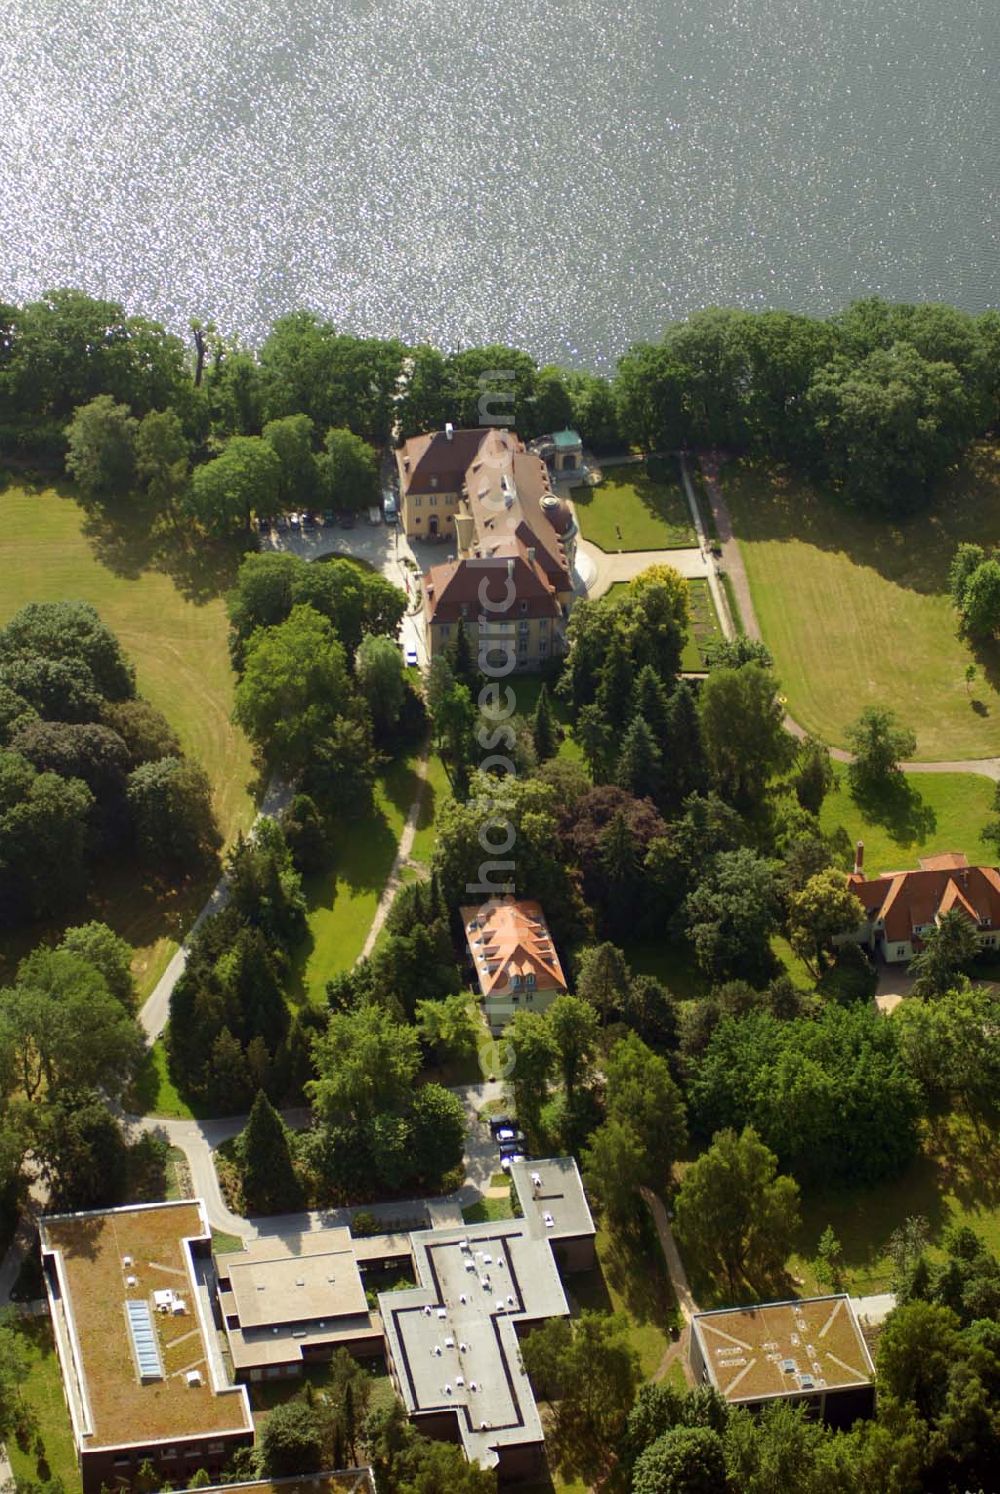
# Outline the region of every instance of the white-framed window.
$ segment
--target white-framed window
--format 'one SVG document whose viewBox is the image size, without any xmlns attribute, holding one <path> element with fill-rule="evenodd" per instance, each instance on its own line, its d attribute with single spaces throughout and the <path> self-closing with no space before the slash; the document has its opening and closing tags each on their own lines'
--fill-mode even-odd
<svg viewBox="0 0 1000 1494">
<path fill-rule="evenodd" d="M 412 500 L 414 507 L 421 507 L 423 500 L 421 495 L 414 495 Z"/>
<path fill-rule="evenodd" d="M 438 502 L 438 498 L 436 494 L 429 495 L 429 505 L 432 507 L 436 507 Z"/>
</svg>

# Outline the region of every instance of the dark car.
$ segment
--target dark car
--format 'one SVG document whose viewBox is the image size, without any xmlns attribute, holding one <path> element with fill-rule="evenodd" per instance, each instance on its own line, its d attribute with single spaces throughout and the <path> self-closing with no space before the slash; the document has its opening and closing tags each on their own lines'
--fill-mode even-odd
<svg viewBox="0 0 1000 1494">
<path fill-rule="evenodd" d="M 355 523 L 355 516 L 353 512 L 349 511 L 342 511 L 338 517 L 338 521 L 341 528 L 346 529 L 350 529 L 354 527 Z"/>
<path fill-rule="evenodd" d="M 524 1157 L 525 1141 L 523 1137 L 515 1137 L 515 1138 L 501 1142 L 499 1146 L 500 1157 Z"/>
<path fill-rule="evenodd" d="M 515 1126 L 515 1122 L 511 1117 L 504 1115 L 500 1115 L 490 1118 L 490 1129 L 493 1136 L 496 1138 L 501 1130 L 513 1130 Z"/>
</svg>

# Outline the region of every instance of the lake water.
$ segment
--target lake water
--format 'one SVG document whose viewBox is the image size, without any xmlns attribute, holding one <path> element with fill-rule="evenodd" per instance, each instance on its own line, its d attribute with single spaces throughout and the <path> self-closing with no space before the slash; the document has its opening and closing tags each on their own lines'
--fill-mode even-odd
<svg viewBox="0 0 1000 1494">
<path fill-rule="evenodd" d="M 5 0 L 0 3 L 0 295 L 19 300 L 68 282 L 155 313 L 180 329 L 196 314 L 254 339 L 279 312 L 305 303 L 329 315 L 345 330 L 457 345 L 501 339 L 571 364 L 608 367 L 633 338 L 655 336 L 667 321 L 709 303 L 829 311 L 862 294 L 952 301 L 974 311 L 1000 303 L 999 11 L 994 0 L 419 0 Z"/>
</svg>

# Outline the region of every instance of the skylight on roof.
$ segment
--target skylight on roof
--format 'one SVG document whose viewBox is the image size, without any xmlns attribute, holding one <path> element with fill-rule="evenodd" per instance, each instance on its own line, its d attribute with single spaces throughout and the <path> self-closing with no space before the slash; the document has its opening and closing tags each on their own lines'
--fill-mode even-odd
<svg viewBox="0 0 1000 1494">
<path fill-rule="evenodd" d="M 125 1303 L 127 1318 L 140 1381 L 162 1380 L 164 1373 L 159 1345 L 152 1316 L 148 1302 L 144 1300 L 128 1299 Z"/>
</svg>

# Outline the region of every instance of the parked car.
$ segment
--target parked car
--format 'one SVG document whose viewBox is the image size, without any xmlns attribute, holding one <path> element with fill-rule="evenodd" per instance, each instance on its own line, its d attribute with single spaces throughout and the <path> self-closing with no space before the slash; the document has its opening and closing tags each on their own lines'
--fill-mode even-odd
<svg viewBox="0 0 1000 1494">
<path fill-rule="evenodd" d="M 383 502 L 383 511 L 386 523 L 395 523 L 398 518 L 398 508 L 395 495 L 390 490 L 384 493 Z"/>
<path fill-rule="evenodd" d="M 338 521 L 341 528 L 346 529 L 350 529 L 354 527 L 355 523 L 355 516 L 353 512 L 349 511 L 342 511 L 338 517 Z"/>
<path fill-rule="evenodd" d="M 409 668 L 418 666 L 418 657 L 416 648 L 412 645 L 407 645 L 404 651 L 405 665 Z"/>
<path fill-rule="evenodd" d="M 323 525 L 332 527 L 335 522 L 335 517 L 334 510 L 327 508 L 323 514 Z"/>
<path fill-rule="evenodd" d="M 368 508 L 368 522 L 374 526 L 381 524 L 382 520 L 382 513 L 379 505 L 375 505 Z"/>
<path fill-rule="evenodd" d="M 513 1162 L 524 1162 L 526 1159 L 524 1155 L 517 1153 L 517 1154 L 505 1156 L 501 1159 L 501 1170 L 505 1173 L 509 1173 Z"/>
<path fill-rule="evenodd" d="M 289 514 L 289 524 L 294 529 L 298 529 L 300 526 L 300 514 L 296 511 L 294 511 Z"/>
<path fill-rule="evenodd" d="M 524 1138 L 519 1136 L 506 1141 L 502 1141 L 499 1148 L 501 1159 L 506 1156 L 522 1156 L 524 1150 L 525 1142 Z"/>
<path fill-rule="evenodd" d="M 314 524 L 314 517 L 310 512 L 304 511 L 300 516 L 301 528 L 312 528 Z"/>
<path fill-rule="evenodd" d="M 505 1115 L 498 1115 L 490 1118 L 490 1127 L 491 1133 L 494 1137 L 498 1137 L 501 1130 L 509 1130 L 513 1131 L 515 1124 L 514 1120 L 510 1117 Z"/>
</svg>

